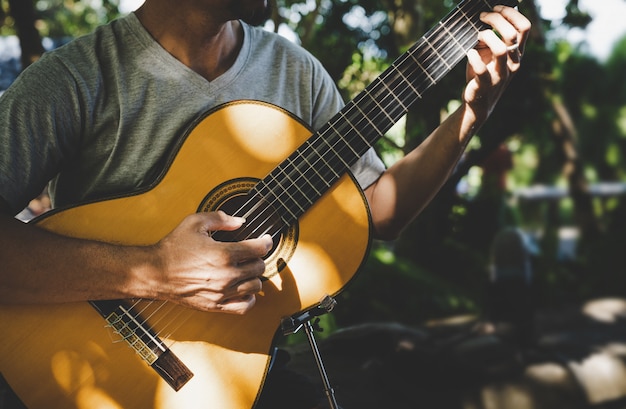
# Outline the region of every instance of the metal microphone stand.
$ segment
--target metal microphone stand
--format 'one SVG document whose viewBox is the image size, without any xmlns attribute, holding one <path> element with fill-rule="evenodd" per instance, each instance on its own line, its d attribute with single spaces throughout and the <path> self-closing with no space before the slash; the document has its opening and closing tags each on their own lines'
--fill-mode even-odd
<svg viewBox="0 0 626 409">
<path fill-rule="evenodd" d="M 322 330 L 319 325 L 319 316 L 326 314 L 332 311 L 336 304 L 336 300 L 326 294 L 319 303 L 318 305 L 308 310 L 293 316 L 283 318 L 281 322 L 281 328 L 284 335 L 289 335 L 294 334 L 302 328 L 304 328 L 310 346 L 322 381 L 325 393 L 331 409 L 339 409 L 334 393 L 334 391 L 330 384 L 317 343 L 314 336 L 314 332 Z"/>
</svg>

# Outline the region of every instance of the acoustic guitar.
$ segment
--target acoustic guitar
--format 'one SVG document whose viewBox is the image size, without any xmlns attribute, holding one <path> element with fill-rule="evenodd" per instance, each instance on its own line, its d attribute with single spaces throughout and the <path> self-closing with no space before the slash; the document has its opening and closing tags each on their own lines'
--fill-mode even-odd
<svg viewBox="0 0 626 409">
<path fill-rule="evenodd" d="M 234 241 L 269 233 L 274 237 L 274 247 L 267 258 L 264 287 L 253 310 L 243 316 L 195 311 L 172 303 L 150 300 L 117 300 L 47 305 L 0 305 L 0 373 L 29 409 L 137 409 L 252 408 L 257 401 L 270 365 L 274 337 L 282 319 L 315 307 L 324 295 L 336 295 L 353 279 L 367 255 L 370 244 L 370 217 L 365 197 L 348 169 L 396 122 L 421 95 L 444 76 L 476 45 L 478 32 L 484 28 L 478 16 L 496 5 L 492 0 L 464 0 L 316 133 L 294 116 L 278 107 L 255 101 L 232 102 L 209 111 L 191 125 L 156 182 L 147 189 L 132 194 L 53 211 L 34 221 L 39 227 L 64 235 L 130 245 L 154 244 L 170 232 L 188 213 L 221 210 L 247 218 L 247 224 L 236 232 L 216 232 L 214 239 Z M 515 6 L 517 0 L 499 2 Z"/>
</svg>

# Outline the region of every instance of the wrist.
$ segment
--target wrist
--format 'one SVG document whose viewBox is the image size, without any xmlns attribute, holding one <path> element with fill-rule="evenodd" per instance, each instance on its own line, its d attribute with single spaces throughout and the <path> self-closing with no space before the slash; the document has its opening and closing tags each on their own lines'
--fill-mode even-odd
<svg viewBox="0 0 626 409">
<path fill-rule="evenodd" d="M 122 291 L 126 294 L 126 298 L 134 298 L 155 299 L 159 298 L 160 293 L 159 288 L 159 284 L 163 269 L 161 260 L 155 245 L 147 246 L 129 246 L 124 249 L 125 256 L 121 258 L 126 266 L 127 270 L 126 278 L 122 284 L 123 286 Z"/>
<path fill-rule="evenodd" d="M 483 125 L 487 118 L 487 114 L 483 114 L 481 110 L 475 109 L 475 104 L 464 102 L 460 107 L 457 113 L 459 114 L 459 132 L 461 140 L 464 144 L 467 144 Z"/>
</svg>

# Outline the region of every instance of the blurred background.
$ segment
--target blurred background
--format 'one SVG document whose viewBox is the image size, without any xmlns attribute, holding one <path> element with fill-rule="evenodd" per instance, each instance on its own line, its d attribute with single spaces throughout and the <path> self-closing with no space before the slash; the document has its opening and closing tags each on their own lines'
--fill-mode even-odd
<svg viewBox="0 0 626 409">
<path fill-rule="evenodd" d="M 626 0 L 524 0 L 518 7 L 534 24 L 524 57 L 524 63 L 488 124 L 480 129 L 448 183 L 418 219 L 393 243 L 375 242 L 361 273 L 337 299 L 335 311 L 321 317 L 320 339 L 338 379 L 341 398 L 360 407 L 416 407 L 418 401 L 429 407 L 483 407 L 626 408 L 625 325 L 626 311 L 626 91 Z M 264 26 L 300 44 L 320 59 L 349 101 L 457 4 L 453 0 L 272 0 L 274 13 Z M 41 54 L 137 8 L 142 0 L 0 0 L 0 93 Z M 375 148 L 389 165 L 421 142 L 458 103 L 464 81 L 464 63 L 460 65 L 424 96 Z M 279 340 L 305 372 L 310 366 L 299 359 L 304 338 L 298 335 Z M 346 375 L 376 383 L 376 391 L 360 389 L 361 401 L 355 402 L 346 396 L 353 386 Z M 45 192 L 18 216 L 25 221 L 48 209 Z M 442 393 L 441 386 L 459 393 Z M 551 396 L 537 395 L 538 388 Z"/>
</svg>

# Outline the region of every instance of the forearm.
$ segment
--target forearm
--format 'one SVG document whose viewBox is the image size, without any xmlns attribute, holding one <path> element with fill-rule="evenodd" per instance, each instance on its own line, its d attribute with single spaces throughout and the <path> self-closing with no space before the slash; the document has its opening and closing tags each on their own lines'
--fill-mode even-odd
<svg viewBox="0 0 626 409">
<path fill-rule="evenodd" d="M 513 7 L 495 6 L 492 12 L 481 14 L 481 20 L 493 28 L 481 31 L 478 36 L 478 46 L 467 53 L 468 63 L 466 71 L 467 84 L 462 94 L 462 106 L 454 113 L 417 148 L 395 164 L 373 185 L 366 190 L 375 230 L 379 238 L 390 239 L 396 237 L 406 225 L 412 221 L 432 199 L 450 175 L 470 139 L 489 116 L 513 76 L 519 69 L 526 42 L 531 28 L 530 22 Z"/>
<path fill-rule="evenodd" d="M 371 211 L 375 234 L 379 238 L 388 240 L 396 238 L 405 226 L 413 220 L 430 202 L 448 178 L 479 125 L 472 111 L 464 105 L 446 119 L 423 143 L 389 168 L 374 185 L 370 186 L 366 191 Z"/>
<path fill-rule="evenodd" d="M 91 241 L 69 238 L 48 232 L 34 225 L 25 224 L 3 213 L 0 218 L 0 303 L 38 303 L 61 302 L 138 297 L 147 297 L 151 295 L 149 285 L 142 277 L 148 277 L 146 273 L 153 261 L 147 249 L 139 247 L 126 247 Z"/>
<path fill-rule="evenodd" d="M 105 299 L 142 298 L 170 301 L 203 311 L 218 311 L 243 314 L 252 308 L 262 287 L 261 277 L 265 268 L 263 258 L 273 245 L 270 235 L 234 242 L 219 242 L 212 239 L 210 231 L 234 231 L 242 226 L 244 219 L 229 216 L 222 212 L 195 213 L 186 217 L 176 228 L 154 245 L 144 246 L 126 246 L 60 236 L 30 224 L 25 224 L 2 212 L 3 207 L 0 199 L 0 303 L 51 303 Z"/>
</svg>

